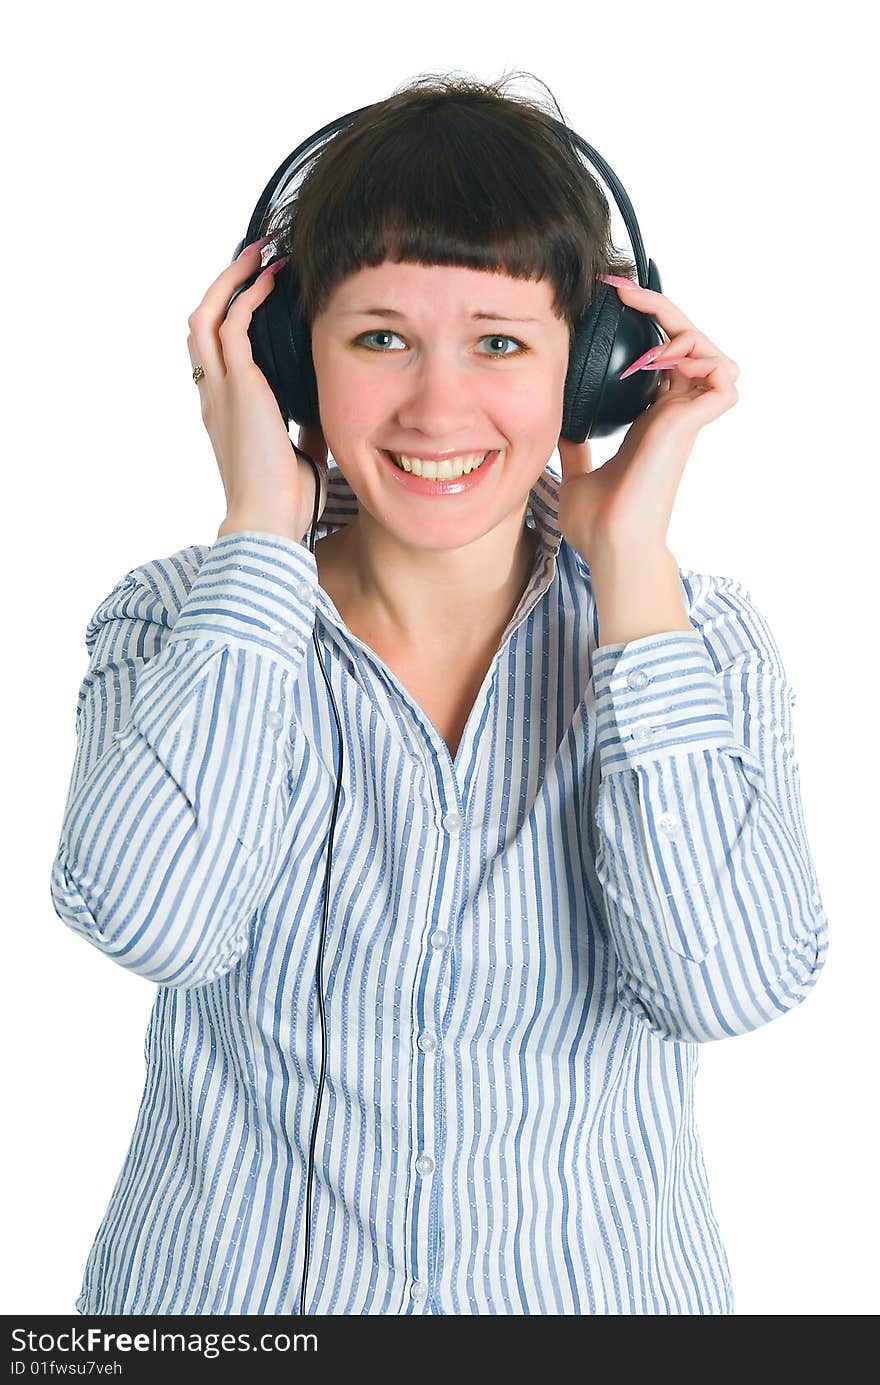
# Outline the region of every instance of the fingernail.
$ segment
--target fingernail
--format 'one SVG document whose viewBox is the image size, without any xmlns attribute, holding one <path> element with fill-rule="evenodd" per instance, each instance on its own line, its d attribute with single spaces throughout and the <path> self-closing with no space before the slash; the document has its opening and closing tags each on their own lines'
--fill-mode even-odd
<svg viewBox="0 0 880 1385">
<path fill-rule="evenodd" d="M 262 247 L 274 238 L 269 234 L 250 243 L 241 250 L 238 258 L 240 258 L 253 249 L 258 246 Z"/>
<path fill-rule="evenodd" d="M 602 281 L 611 285 L 627 288 L 641 288 L 639 284 L 631 279 L 621 276 L 600 274 L 598 278 Z"/>
<path fill-rule="evenodd" d="M 621 374 L 620 379 L 624 379 L 636 371 L 651 363 L 665 348 L 661 345 L 651 349 L 638 358 Z"/>
<path fill-rule="evenodd" d="M 287 262 L 289 257 L 284 256 L 265 266 L 258 276 L 258 278 L 268 273 L 273 274 L 281 269 Z"/>
<path fill-rule="evenodd" d="M 639 367 L 640 370 L 649 369 L 658 370 L 667 368 L 678 364 L 686 358 L 685 356 L 674 358 L 666 358 L 661 361 L 656 361 L 647 365 Z"/>
</svg>

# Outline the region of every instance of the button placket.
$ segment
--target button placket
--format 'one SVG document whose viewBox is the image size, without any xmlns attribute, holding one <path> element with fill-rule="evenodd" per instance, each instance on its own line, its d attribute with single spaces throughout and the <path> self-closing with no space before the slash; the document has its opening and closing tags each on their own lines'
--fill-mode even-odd
<svg viewBox="0 0 880 1385">
<path fill-rule="evenodd" d="M 416 1036 L 416 1046 L 424 1056 L 424 1100 L 430 1109 L 425 1111 L 423 1137 L 443 1143 L 443 1072 L 441 1036 L 433 1030 L 424 1029 Z M 444 995 L 448 996 L 450 971 L 443 949 L 451 946 L 451 936 L 447 927 L 439 926 L 427 931 L 426 943 L 430 944 L 423 958 L 425 969 L 424 1017 L 436 1014 L 438 1001 L 442 1010 Z M 432 1275 L 437 1251 L 438 1199 L 440 1195 L 440 1183 L 431 1177 L 436 1170 L 434 1157 L 416 1145 L 412 1168 L 419 1177 L 428 1181 L 424 1196 L 429 1199 L 428 1241 L 424 1247 L 425 1260 L 419 1266 Z M 458 853 L 467 851 L 467 839 L 462 839 L 453 847 L 446 867 L 452 874 L 451 896 L 445 899 L 441 919 L 455 918 L 459 871 L 455 863 Z M 466 817 L 453 806 L 441 814 L 438 806 L 438 817 L 434 819 L 437 831 L 453 837 L 467 827 Z M 453 780 L 437 786 L 445 790 L 446 804 L 458 802 L 458 784 Z M 411 1288 L 411 1296 L 419 1303 L 429 1293 L 427 1280 L 417 1280 Z M 435 1061 L 428 1061 L 432 1054 Z M 418 1291 L 416 1285 L 424 1286 Z"/>
</svg>

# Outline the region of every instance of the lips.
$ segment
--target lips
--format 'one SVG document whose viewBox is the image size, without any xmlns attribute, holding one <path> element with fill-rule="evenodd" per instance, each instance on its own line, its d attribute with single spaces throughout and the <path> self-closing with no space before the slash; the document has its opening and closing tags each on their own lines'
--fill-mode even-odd
<svg viewBox="0 0 880 1385">
<path fill-rule="evenodd" d="M 488 473 L 492 471 L 501 454 L 499 450 L 490 451 L 481 465 L 466 475 L 448 479 L 427 479 L 405 471 L 395 462 L 391 453 L 385 449 L 379 449 L 397 483 L 403 486 L 410 494 L 425 497 L 458 495 L 470 490 L 482 483 Z"/>
</svg>

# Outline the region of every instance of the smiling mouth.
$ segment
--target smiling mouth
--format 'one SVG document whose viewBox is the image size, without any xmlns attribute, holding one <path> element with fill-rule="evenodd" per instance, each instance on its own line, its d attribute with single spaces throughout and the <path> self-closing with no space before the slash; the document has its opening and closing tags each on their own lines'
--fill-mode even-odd
<svg viewBox="0 0 880 1385">
<path fill-rule="evenodd" d="M 464 454 L 453 459 L 445 459 L 441 461 L 423 460 L 404 454 L 397 454 L 383 449 L 387 457 L 401 470 L 427 480 L 450 480 L 470 473 L 480 468 L 489 456 L 493 455 L 492 451 L 482 453 Z"/>
</svg>

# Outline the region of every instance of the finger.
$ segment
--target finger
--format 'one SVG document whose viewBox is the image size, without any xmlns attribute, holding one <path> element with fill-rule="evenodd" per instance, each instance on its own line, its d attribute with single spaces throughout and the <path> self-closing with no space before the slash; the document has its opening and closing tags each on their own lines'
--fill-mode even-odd
<svg viewBox="0 0 880 1385">
<path fill-rule="evenodd" d="M 622 301 L 639 311 L 655 318 L 658 323 L 670 337 L 688 330 L 697 331 L 694 325 L 678 307 L 667 297 L 661 293 L 640 286 L 635 281 L 616 279 L 612 286 L 616 288 Z M 604 282 L 609 282 L 605 276 L 600 276 Z"/>
<path fill-rule="evenodd" d="M 696 353 L 702 356 L 725 357 L 717 345 L 689 321 L 671 301 L 662 294 L 630 284 L 630 287 L 658 302 L 656 312 L 647 306 L 645 308 L 624 290 L 624 300 L 631 303 L 633 307 L 655 318 L 670 338 L 659 347 L 655 360 L 686 354 Z M 674 327 L 674 317 L 677 313 L 683 326 Z"/>
<path fill-rule="evenodd" d="M 657 369 L 675 359 L 690 355 L 694 357 L 712 357 L 720 359 L 728 359 L 701 333 L 693 330 L 676 335 L 667 343 L 650 348 L 629 365 L 619 378 L 623 381 L 638 370 Z"/>
<path fill-rule="evenodd" d="M 218 323 L 226 312 L 229 301 L 237 287 L 243 283 L 255 273 L 260 264 L 262 250 L 273 237 L 266 236 L 247 247 L 222 271 L 205 292 L 201 301 L 190 317 L 207 318 Z"/>
<path fill-rule="evenodd" d="M 274 289 L 275 280 L 287 261 L 285 256 L 263 269 L 251 286 L 240 293 L 228 311 L 217 332 L 221 347 L 226 370 L 243 370 L 254 364 L 251 344 L 248 329 L 255 310 Z"/>
<path fill-rule="evenodd" d="M 200 387 L 210 380 L 216 380 L 225 377 L 225 366 L 219 340 L 213 334 L 202 328 L 191 318 L 191 328 L 186 340 L 187 348 L 193 370 L 200 364 L 205 373 L 196 383 Z"/>
<path fill-rule="evenodd" d="M 664 346 L 659 349 L 659 353 L 655 360 L 668 360 L 687 355 L 712 356 L 723 357 L 723 352 L 704 334 L 695 330 L 690 330 L 673 336 Z"/>
<path fill-rule="evenodd" d="M 713 341 L 700 331 L 692 330 L 673 336 L 660 350 L 659 359 L 668 360 L 672 358 L 686 355 L 697 356 L 714 356 L 724 360 L 724 354 Z"/>
<path fill-rule="evenodd" d="M 727 358 L 700 358 L 684 357 L 667 371 L 664 378 L 667 388 L 665 393 L 681 399 L 688 404 L 689 412 L 698 407 L 702 410 L 701 424 L 715 418 L 738 401 L 739 396 L 735 386 L 735 375 Z M 676 380 L 682 385 L 683 389 L 675 389 Z"/>
<path fill-rule="evenodd" d="M 662 363 L 659 368 L 666 368 L 673 372 L 677 371 L 688 378 L 695 379 L 714 377 L 713 383 L 717 383 L 725 378 L 732 380 L 734 373 L 725 357 L 721 356 L 690 356 L 686 355 Z"/>
<path fill-rule="evenodd" d="M 216 378 L 225 374 L 225 366 L 217 330 L 227 311 L 230 299 L 237 288 L 254 274 L 260 263 L 260 252 L 272 237 L 266 236 L 244 248 L 237 258 L 222 272 L 205 293 L 199 305 L 188 317 L 189 333 L 187 337 L 187 346 L 193 367 L 200 364 L 204 369 L 207 377 Z"/>
</svg>

